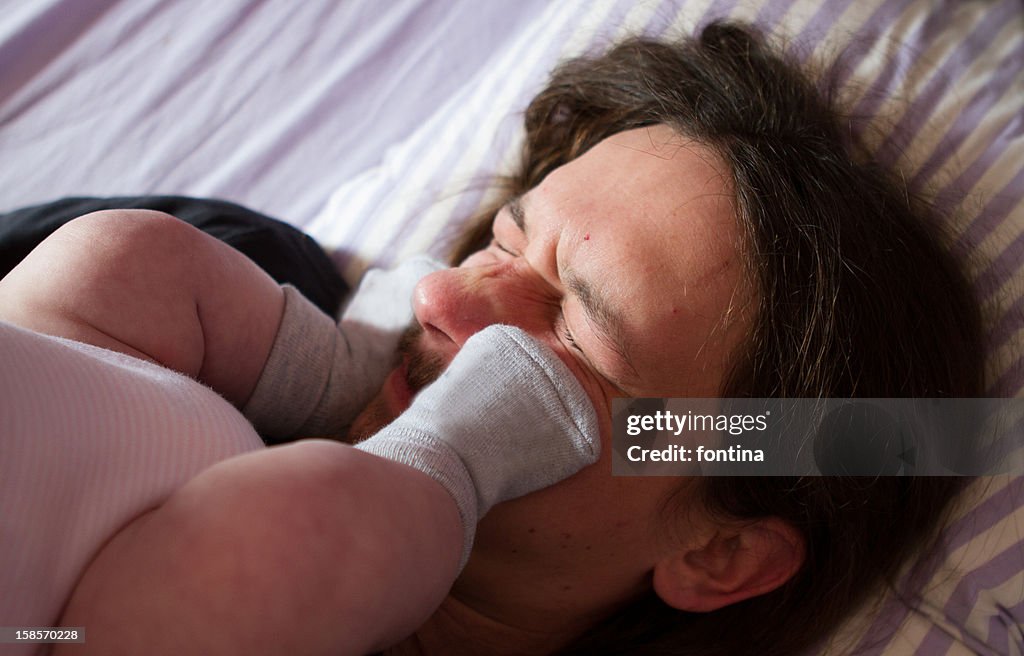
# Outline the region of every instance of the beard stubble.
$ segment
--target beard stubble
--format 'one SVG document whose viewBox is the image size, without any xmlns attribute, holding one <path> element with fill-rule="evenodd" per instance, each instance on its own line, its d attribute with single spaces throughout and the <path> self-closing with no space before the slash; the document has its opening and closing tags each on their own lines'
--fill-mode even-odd
<svg viewBox="0 0 1024 656">
<path fill-rule="evenodd" d="M 420 338 L 423 333 L 423 327 L 415 321 L 403 334 L 399 341 L 397 352 L 401 362 L 405 362 L 405 378 L 410 391 L 414 395 L 438 378 L 447 366 L 444 355 L 425 349 Z M 396 418 L 383 393 L 378 393 L 354 421 L 348 435 L 348 441 L 354 445 L 370 437 Z"/>
</svg>

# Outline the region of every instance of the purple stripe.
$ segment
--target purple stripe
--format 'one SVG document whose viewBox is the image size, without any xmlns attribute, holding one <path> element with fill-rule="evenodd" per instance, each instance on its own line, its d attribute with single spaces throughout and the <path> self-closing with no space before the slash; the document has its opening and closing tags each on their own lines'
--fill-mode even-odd
<svg viewBox="0 0 1024 656">
<path fill-rule="evenodd" d="M 901 83 L 905 80 L 916 59 L 919 55 L 919 49 L 933 41 L 943 29 L 949 26 L 944 13 L 950 11 L 948 6 L 932 12 L 902 39 L 902 47 L 898 48 L 893 56 L 885 59 L 880 72 L 871 82 L 870 86 L 857 104 L 852 113 L 856 117 L 876 117 L 885 101 L 898 95 Z M 846 66 L 844 73 L 851 74 L 856 64 Z M 866 47 L 876 46 L 877 42 L 871 42 Z"/>
<path fill-rule="evenodd" d="M 1007 90 L 1015 81 L 1015 73 L 1019 72 L 1024 54 L 1024 40 L 1019 40 L 1010 54 L 1001 60 L 991 73 L 986 72 L 986 83 L 970 100 L 947 130 L 939 145 L 925 163 L 920 166 L 909 184 L 912 189 L 919 189 L 924 182 L 943 166 L 946 162 L 967 139 L 974 134 L 988 112 L 1000 101 Z"/>
<path fill-rule="evenodd" d="M 921 641 L 915 651 L 915 656 L 934 656 L 946 654 L 954 643 L 954 638 L 945 629 L 933 624 L 926 635 Z"/>
<path fill-rule="evenodd" d="M 837 76 L 836 81 L 839 87 L 845 87 L 855 67 L 871 49 L 877 46 L 882 33 L 893 24 L 911 3 L 907 0 L 888 0 L 876 8 L 874 12 L 860 25 L 857 33 L 853 35 L 839 57 L 843 65 Z M 823 5 L 807 24 L 800 35 L 800 39 L 811 38 L 819 42 L 836 23 L 840 16 L 847 7 L 847 3 L 834 2 Z"/>
<path fill-rule="evenodd" d="M 950 524 L 944 532 L 947 542 L 944 550 L 948 553 L 958 550 L 974 538 L 989 530 L 1019 507 L 1024 496 L 1024 476 L 1014 476 L 1002 489 L 983 500 L 967 514 Z"/>
<path fill-rule="evenodd" d="M 957 240 L 957 249 L 967 249 L 979 244 L 1002 222 L 1024 195 L 1024 175 L 1019 171 L 1016 176 L 998 193 L 994 195 L 985 208 Z M 1006 155 L 1007 148 L 1014 139 L 1024 138 L 1024 115 L 1015 114 L 1008 124 L 1000 131 L 985 150 L 984 155 L 942 192 L 939 197 L 944 203 L 949 204 L 948 195 L 957 194 L 963 198 L 966 189 L 972 189 L 999 157 Z"/>
<path fill-rule="evenodd" d="M 1019 541 L 982 566 L 965 575 L 958 584 L 944 607 L 943 614 L 955 627 L 965 628 L 972 612 L 977 604 L 980 594 L 999 586 L 1021 571 L 1024 560 L 1024 541 Z M 933 626 L 922 641 L 918 652 L 924 654 L 942 653 L 940 646 L 947 647 L 953 643 L 948 632 L 938 626 Z M 991 652 L 991 648 L 965 630 L 961 630 L 962 641 L 974 650 Z"/>
<path fill-rule="evenodd" d="M 1024 624 L 1024 600 L 1019 603 L 1008 608 L 1000 604 L 996 604 L 997 614 L 990 619 L 988 630 L 987 644 L 999 654 L 1010 654 L 1010 628 L 1012 627 L 1015 631 L 1013 638 L 1017 643 L 1018 651 L 1024 651 L 1024 632 L 1022 628 Z"/>
<path fill-rule="evenodd" d="M 990 396 L 1002 396 L 1007 397 L 1014 396 L 1019 393 L 1024 385 L 1024 359 L 1018 358 L 1004 371 L 990 387 Z"/>
<path fill-rule="evenodd" d="M 652 17 L 645 29 L 645 33 L 656 39 L 675 40 L 687 34 L 677 29 L 673 30 L 673 23 L 681 11 L 678 0 L 667 0 Z M 710 7 L 700 19 L 693 24 L 692 32 L 696 33 L 703 24 L 712 21 Z M 726 13 L 731 12 L 736 0 L 728 0 L 725 2 L 719 3 Z"/>
<path fill-rule="evenodd" d="M 976 280 L 975 286 L 981 299 L 986 299 L 997 292 L 1002 282 L 1016 273 L 1024 259 L 1024 232 L 1017 235 L 995 259 L 990 262 Z"/>
<path fill-rule="evenodd" d="M 891 641 L 894 635 L 909 613 L 910 609 L 905 600 L 893 594 L 889 594 L 878 611 L 870 627 L 865 633 L 856 647 L 851 653 L 879 653 L 884 650 L 883 646 Z M 922 580 L 929 578 L 933 575 L 936 568 L 929 567 L 928 576 L 922 575 Z"/>
<path fill-rule="evenodd" d="M 1015 454 L 1019 449 L 1024 455 L 1024 416 L 1015 421 L 1009 428 L 1003 427 L 992 435 L 992 443 L 986 446 L 983 452 L 983 460 L 979 464 L 988 472 L 992 474 L 1007 474 L 1014 475 Z"/>
<path fill-rule="evenodd" d="M 763 5 L 752 22 L 767 32 L 789 37 L 786 53 L 800 61 L 805 61 L 813 55 L 813 50 L 829 37 L 829 30 L 837 23 L 839 18 L 848 8 L 848 3 L 838 2 L 823 2 L 797 35 L 789 34 L 787 27 L 781 22 L 797 0 L 772 0 Z M 904 2 L 906 0 L 888 0 L 875 11 L 863 25 L 867 25 L 880 16 L 884 16 L 886 7 Z"/>
<path fill-rule="evenodd" d="M 835 84 L 840 88 L 846 86 L 857 65 L 877 44 L 882 33 L 900 16 L 910 3 L 906 0 L 888 0 L 878 6 L 870 16 L 859 25 L 855 36 L 850 37 L 839 55 L 835 57 L 832 63 Z M 831 30 L 839 21 L 840 16 L 849 6 L 839 2 L 831 2 L 822 4 L 797 36 L 793 38 L 789 53 L 801 60 L 805 60 L 812 55 L 816 45 L 825 40 Z M 865 126 L 864 121 L 859 118 L 863 114 L 859 112 L 851 115 L 851 121 L 858 132 L 862 132 Z M 891 61 L 887 64 L 891 68 L 895 62 Z M 844 33 L 840 38 L 848 36 Z"/>
<path fill-rule="evenodd" d="M 1024 168 L 1021 168 L 1003 188 L 993 194 L 982 210 L 978 213 L 978 217 L 961 237 L 956 246 L 959 252 L 963 252 L 967 249 L 976 247 L 983 239 L 1004 222 L 1010 213 L 1021 201 L 1024 188 Z M 979 281 L 988 280 L 987 287 L 999 287 L 1000 281 L 1008 278 L 1007 271 L 1001 276 L 994 271 L 984 270 L 979 277 Z M 997 278 L 996 282 L 991 282 L 991 278 Z"/>
<path fill-rule="evenodd" d="M 988 350 L 994 351 L 1003 346 L 1024 324 L 1024 295 L 1015 301 L 1011 307 L 1000 308 L 1000 316 L 990 331 Z"/>
<path fill-rule="evenodd" d="M 1024 185 L 1024 168 L 1003 189 L 993 195 L 974 221 L 954 245 L 954 252 L 959 256 L 969 258 L 982 239 L 1005 221 L 1014 207 L 1020 202 Z M 1024 248 L 1024 234 L 1019 234 L 1003 251 L 986 265 L 979 274 L 974 285 L 977 296 L 982 299 L 990 298 L 1008 280 L 1016 276 L 1021 271 Z M 1005 345 L 1024 324 L 1024 298 L 1017 298 L 1010 307 L 1002 308 L 990 331 L 987 350 L 991 353 Z M 990 396 L 1013 396 L 1024 386 L 1024 362 L 1019 357 L 992 385 Z"/>
<path fill-rule="evenodd" d="M 697 33 L 708 24 L 716 20 L 729 19 L 736 6 L 738 0 L 728 0 L 721 2 L 716 2 L 707 8 L 702 16 L 695 24 L 694 32 Z"/>
<path fill-rule="evenodd" d="M 981 299 L 987 299 L 998 291 L 1003 282 L 1014 275 L 1020 269 L 1024 256 L 1024 233 L 1020 233 L 1008 244 L 998 256 L 987 264 L 974 283 L 975 288 Z"/>
<path fill-rule="evenodd" d="M 790 9 L 796 0 L 768 0 L 761 8 L 758 13 L 753 22 L 762 28 L 771 29 L 775 28 Z"/>
<path fill-rule="evenodd" d="M 1006 151 L 1013 140 L 1024 137 L 1024 115 L 1015 112 L 998 133 L 993 136 L 983 152 L 950 183 L 935 196 L 935 203 L 941 210 L 948 211 L 963 202 L 964 197 L 976 186 L 984 175 Z M 1000 223 L 980 212 L 957 240 L 955 251 L 960 255 L 964 255 L 987 237 Z M 1020 189 L 1024 189 L 1024 178 L 1020 185 L 1010 185 L 1011 189 L 1016 186 L 1018 199 Z M 1013 207 L 1013 203 L 1009 203 L 1003 215 Z M 1024 62 L 1018 65 L 1024 66 Z"/>
<path fill-rule="evenodd" d="M 986 642 L 993 649 L 998 653 L 1003 654 L 1009 653 L 1009 644 L 1007 627 L 1001 613 L 990 618 L 989 623 Z"/>
<path fill-rule="evenodd" d="M 858 60 L 872 48 L 883 28 L 889 26 L 904 10 L 908 4 L 908 0 L 888 0 L 878 6 L 870 16 L 859 26 L 858 35 L 851 43 L 852 52 L 856 54 Z M 845 2 L 827 2 L 822 4 L 818 10 L 806 24 L 799 36 L 801 40 L 806 38 L 818 42 L 822 41 L 839 22 L 841 15 L 845 13 L 851 3 Z M 845 79 L 840 79 L 840 84 L 845 83 Z M 870 39 L 861 38 L 870 35 Z"/>
<path fill-rule="evenodd" d="M 896 163 L 907 145 L 902 140 L 911 140 L 928 123 L 943 98 L 949 94 L 956 82 L 951 73 L 965 71 L 978 52 L 982 52 L 991 41 L 992 35 L 1018 11 L 1019 0 L 1002 0 L 997 7 L 986 11 L 983 20 L 975 26 L 967 38 L 960 42 L 938 67 L 923 89 L 909 106 L 877 153 L 878 158 L 883 164 L 890 166 Z"/>
<path fill-rule="evenodd" d="M 913 581 L 927 581 L 933 579 L 950 554 L 959 549 L 972 539 L 985 532 L 1015 510 L 1024 496 L 1024 477 L 1018 476 L 1009 481 L 1004 488 L 986 498 L 964 516 L 951 523 L 942 533 L 947 544 L 922 566 L 918 577 L 914 577 Z M 911 611 L 904 599 L 915 597 L 917 592 L 908 576 L 899 583 L 899 592 L 887 596 L 869 628 L 864 635 L 853 653 L 872 653 L 878 645 L 887 643 Z"/>
<path fill-rule="evenodd" d="M 1005 517 L 1015 509 L 1024 493 L 1024 479 L 1017 477 L 1004 489 L 984 501 L 966 516 L 946 529 L 947 553 L 955 550 Z M 898 597 L 904 598 L 914 592 L 905 579 L 900 585 L 903 594 L 889 596 L 855 651 L 874 652 L 876 646 L 888 643 L 910 610 Z M 991 200 L 965 233 L 963 245 L 977 243 L 1007 216 L 1021 196 L 1020 191 L 1024 184 L 1024 171 Z M 941 200 L 947 204 L 973 186 L 1004 151 L 1000 148 L 991 148 L 942 193 Z M 903 76 L 902 68 L 907 67 L 904 59 L 894 59 L 873 86 L 872 90 L 858 106 L 856 115 L 870 115 L 876 112 L 880 100 L 887 96 L 883 91 L 892 84 L 892 75 Z M 945 79 L 932 83 L 907 112 L 895 134 L 919 122 L 937 102 L 939 92 L 945 91 Z M 1001 391 L 1018 391 L 1024 380 L 1024 361 L 1019 360 L 1000 379 L 997 384 Z M 942 653 L 940 635 L 931 633 L 919 653 L 925 654 Z M 1023 313 L 1016 312 L 1004 319 L 997 337 L 1002 341 L 1012 332 L 1007 323 L 1019 324 Z M 961 45 L 953 56 L 947 58 L 943 66 L 963 66 L 962 60 L 971 54 L 966 45 Z M 990 37 L 992 28 L 997 29 L 1003 25 L 989 15 L 982 22 L 982 27 L 990 30 L 987 35 L 980 29 L 975 29 L 973 41 L 982 35 Z M 846 50 L 846 55 L 865 53 L 871 45 L 864 39 L 858 39 Z M 909 43 L 920 43 L 933 28 L 934 23 L 930 21 L 915 32 Z M 923 581 L 934 577 L 942 561 L 937 557 L 927 564 Z M 1018 131 L 1020 119 L 1015 119 L 1003 130 L 1004 134 Z M 925 166 L 929 170 L 937 164 L 939 155 L 935 154 Z M 976 103 L 988 100 L 983 92 L 971 100 Z M 997 269 L 993 268 L 986 278 L 991 281 Z M 952 151 L 956 144 L 945 144 L 946 151 Z M 999 21 L 1006 21 L 1001 12 L 991 12 L 999 15 Z M 850 65 L 843 73 L 852 72 L 854 66 Z M 959 122 L 964 125 L 967 117 L 960 117 Z M 947 13 L 937 9 L 933 15 Z M 1004 257 L 1001 264 L 1006 267 L 1007 261 Z M 893 147 L 890 141 L 885 147 Z"/>
</svg>

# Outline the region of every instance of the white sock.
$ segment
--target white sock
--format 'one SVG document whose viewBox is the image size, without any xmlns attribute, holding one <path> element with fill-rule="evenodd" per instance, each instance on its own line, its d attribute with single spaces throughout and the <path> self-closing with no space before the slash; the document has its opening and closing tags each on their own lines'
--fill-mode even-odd
<svg viewBox="0 0 1024 656">
<path fill-rule="evenodd" d="M 285 306 L 280 326 L 266 364 L 254 390 L 242 411 L 265 440 L 275 442 L 301 437 L 344 436 L 350 423 L 377 392 L 388 374 L 397 364 L 395 351 L 401 334 L 413 319 L 411 299 L 414 286 L 424 276 L 445 266 L 441 263 L 421 255 L 391 270 L 372 270 L 367 272 L 337 324 L 291 286 L 284 286 Z"/>
<path fill-rule="evenodd" d="M 439 481 L 456 500 L 465 531 L 462 565 L 468 558 L 477 523 L 494 504 L 523 495 L 558 482 L 597 460 L 600 452 L 599 423 L 591 401 L 568 367 L 547 347 L 516 327 L 493 325 L 469 338 L 440 379 L 422 390 L 408 410 L 374 436 L 357 445 L 359 449 L 412 466 Z"/>
</svg>

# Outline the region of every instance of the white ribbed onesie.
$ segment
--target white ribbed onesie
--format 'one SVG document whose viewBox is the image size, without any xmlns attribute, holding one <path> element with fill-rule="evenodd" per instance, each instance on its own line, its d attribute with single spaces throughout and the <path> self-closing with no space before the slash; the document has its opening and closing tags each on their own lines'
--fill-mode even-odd
<svg viewBox="0 0 1024 656">
<path fill-rule="evenodd" d="M 108 539 L 139 515 L 164 503 L 172 493 L 205 468 L 229 457 L 265 447 L 249 419 L 209 388 L 169 369 L 109 350 L 33 332 L 0 321 L 0 626 L 23 627 L 55 626 L 81 574 Z M 463 563 L 468 556 L 476 522 L 493 504 L 549 485 L 596 461 L 600 449 L 598 420 L 584 390 L 558 356 L 518 328 L 493 325 L 467 341 L 442 377 L 418 396 L 408 412 L 357 448 L 410 466 L 432 476 L 452 495 L 464 523 Z M 425 260 L 364 280 L 340 326 L 286 286 L 284 314 L 269 357 L 246 411 L 257 425 L 282 434 L 335 429 L 346 424 L 364 396 L 373 391 L 390 368 L 398 335 L 411 313 L 406 300 L 417 279 L 437 266 Z M 46 654 L 48 645 L 0 645 L 1 654 Z M 400 312 L 385 313 L 383 300 L 402 298 Z"/>
<path fill-rule="evenodd" d="M 243 452 L 265 448 L 252 423 L 269 435 L 297 437 L 338 433 L 373 394 L 394 364 L 394 352 L 400 333 L 413 317 L 409 300 L 417 280 L 444 265 L 420 256 L 391 271 L 368 271 L 338 325 L 292 287 L 285 286 L 285 312 L 270 356 L 244 415 L 208 387 L 170 370 L 123 354 L 69 340 L 46 336 L 0 321 L 0 626 L 54 626 L 79 577 L 102 545 L 136 516 L 163 503 L 170 494 L 206 467 Z M 43 645 L 0 645 L 0 654 L 30 654 Z"/>
<path fill-rule="evenodd" d="M 133 518 L 165 501 L 173 491 L 206 467 L 234 455 L 265 447 L 251 425 L 230 403 L 205 386 L 165 368 L 112 351 L 35 333 L 0 321 L 0 620 L 3 626 L 54 626 L 83 569 L 105 542 Z M 30 654 L 43 645 L 3 646 L 3 653 Z"/>
</svg>

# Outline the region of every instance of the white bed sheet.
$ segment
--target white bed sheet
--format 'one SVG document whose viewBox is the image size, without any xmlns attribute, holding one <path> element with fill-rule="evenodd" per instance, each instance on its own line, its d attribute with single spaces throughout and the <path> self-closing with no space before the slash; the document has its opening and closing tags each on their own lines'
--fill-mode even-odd
<svg viewBox="0 0 1024 656">
<path fill-rule="evenodd" d="M 316 216 L 335 187 L 384 161 L 390 145 L 402 142 L 487 63 L 546 4 L 540 0 L 494 3 L 459 0 L 426 3 L 418 0 L 311 2 L 236 0 L 187 1 L 3 0 L 0 13 L 0 210 L 49 200 L 59 195 L 111 195 L 167 192 L 231 199 L 301 226 Z"/>
</svg>

